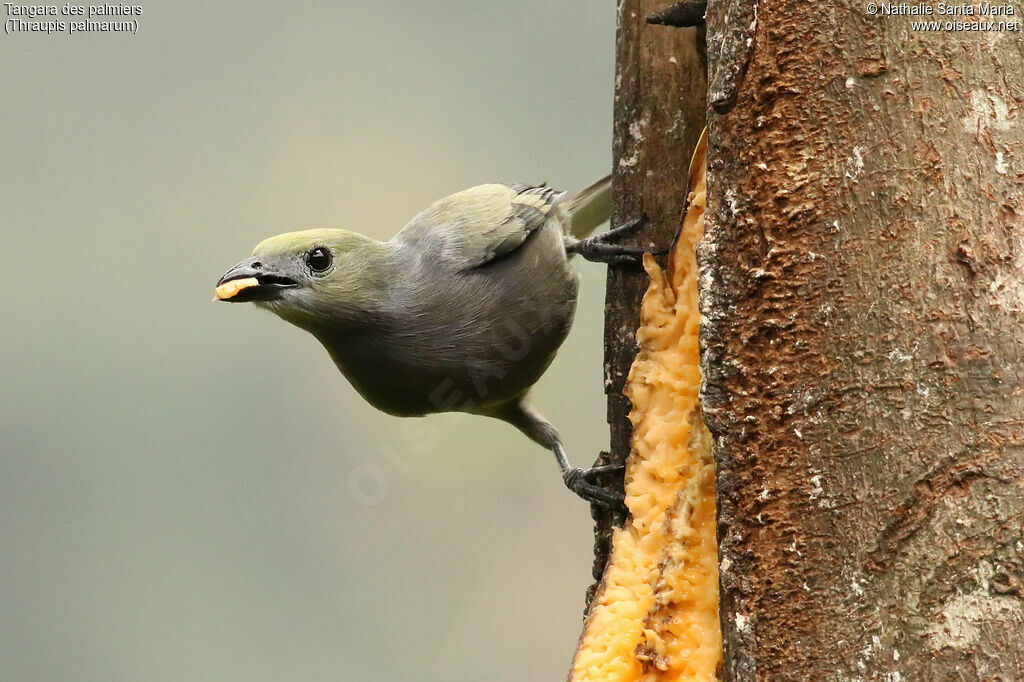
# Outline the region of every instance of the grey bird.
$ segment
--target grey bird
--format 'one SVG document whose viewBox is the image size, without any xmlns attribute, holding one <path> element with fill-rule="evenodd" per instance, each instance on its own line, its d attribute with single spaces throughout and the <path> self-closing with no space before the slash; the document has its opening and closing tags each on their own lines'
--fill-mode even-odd
<svg viewBox="0 0 1024 682">
<path fill-rule="evenodd" d="M 251 256 L 228 271 L 217 283 L 217 299 L 233 302 L 253 302 L 317 337 L 340 371 L 372 406 L 395 416 L 417 416 L 457 410 L 503 420 L 554 453 L 566 486 L 586 500 L 609 506 L 622 505 L 622 494 L 597 484 L 599 475 L 621 471 L 621 467 L 574 468 L 556 429 L 528 403 L 528 393 L 552 361 L 570 329 L 577 303 L 578 277 L 568 263 L 573 254 L 605 262 L 636 261 L 643 249 L 609 243 L 606 238 L 630 230 L 636 221 L 596 237 L 586 237 L 610 216 L 611 177 L 607 177 L 572 195 L 543 186 L 484 184 L 442 198 L 414 217 L 398 234 L 385 243 L 342 229 L 318 229 L 282 234 L 258 243 Z"/>
</svg>

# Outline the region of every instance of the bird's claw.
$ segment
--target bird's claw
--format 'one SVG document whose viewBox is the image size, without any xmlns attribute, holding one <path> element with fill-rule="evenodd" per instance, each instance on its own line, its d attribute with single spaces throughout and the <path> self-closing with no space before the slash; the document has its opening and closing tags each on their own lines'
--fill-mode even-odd
<svg viewBox="0 0 1024 682">
<path fill-rule="evenodd" d="M 594 479 L 598 478 L 606 474 L 618 474 L 621 476 L 625 471 L 625 464 L 608 464 L 595 466 L 581 471 L 584 478 L 589 482 L 594 482 Z"/>
<path fill-rule="evenodd" d="M 592 503 L 612 509 L 624 508 L 624 495 L 617 490 L 594 483 L 593 479 L 604 474 L 620 472 L 625 469 L 623 465 L 605 465 L 589 469 L 571 468 L 564 473 L 563 479 L 567 487 L 580 497 Z"/>
<path fill-rule="evenodd" d="M 659 11 L 651 13 L 646 16 L 646 23 L 655 24 L 677 27 L 689 27 L 698 26 L 705 23 L 705 16 L 707 9 L 707 0 L 686 0 L 676 3 Z"/>
<path fill-rule="evenodd" d="M 579 241 L 569 246 L 569 252 L 578 254 L 588 261 L 599 262 L 612 265 L 633 264 L 641 262 L 643 254 L 649 252 L 649 248 L 637 246 L 613 244 L 610 240 L 632 232 L 646 224 L 648 219 L 646 215 L 642 215 L 617 227 Z"/>
<path fill-rule="evenodd" d="M 639 216 L 631 219 L 617 227 L 612 228 L 591 238 L 598 239 L 605 241 L 613 238 L 632 233 L 638 229 L 644 227 L 650 221 L 645 212 Z"/>
</svg>

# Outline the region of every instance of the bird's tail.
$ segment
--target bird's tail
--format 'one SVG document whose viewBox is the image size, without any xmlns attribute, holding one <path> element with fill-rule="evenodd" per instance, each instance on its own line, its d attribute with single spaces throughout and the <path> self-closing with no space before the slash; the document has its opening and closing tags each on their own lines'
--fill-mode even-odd
<svg viewBox="0 0 1024 682">
<path fill-rule="evenodd" d="M 577 238 L 584 238 L 593 232 L 596 228 L 610 219 L 611 215 L 611 175 L 607 175 L 587 187 L 564 199 L 561 204 L 570 216 L 570 233 Z"/>
</svg>

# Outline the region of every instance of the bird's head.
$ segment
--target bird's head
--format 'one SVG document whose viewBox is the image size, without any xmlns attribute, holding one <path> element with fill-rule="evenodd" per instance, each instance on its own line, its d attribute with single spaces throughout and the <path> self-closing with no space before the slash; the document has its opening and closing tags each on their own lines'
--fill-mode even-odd
<svg viewBox="0 0 1024 682">
<path fill-rule="evenodd" d="M 333 318 L 341 322 L 346 315 L 359 310 L 367 297 L 371 296 L 385 273 L 376 268 L 382 244 L 362 235 L 339 229 L 317 229 L 282 234 L 264 240 L 255 247 L 251 256 L 226 272 L 217 283 L 215 300 L 231 302 L 253 302 L 300 326 L 309 327 L 326 322 Z"/>
</svg>

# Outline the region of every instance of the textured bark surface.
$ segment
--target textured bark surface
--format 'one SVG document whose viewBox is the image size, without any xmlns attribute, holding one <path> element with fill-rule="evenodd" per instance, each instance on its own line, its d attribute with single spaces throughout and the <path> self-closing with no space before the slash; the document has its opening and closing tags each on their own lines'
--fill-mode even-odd
<svg viewBox="0 0 1024 682">
<path fill-rule="evenodd" d="M 762 0 L 757 6 L 752 53 L 731 111 L 710 118 L 707 235 L 698 252 L 701 272 L 703 407 L 718 465 L 722 622 L 727 680 L 1024 680 L 1024 174 L 1024 135 L 1019 108 L 1024 100 L 1024 54 L 1020 32 L 912 32 L 910 16 L 866 16 L 865 3 Z M 709 44 L 732 30 L 709 10 Z"/>
<path fill-rule="evenodd" d="M 643 229 L 622 243 L 655 244 L 656 250 L 666 252 L 679 229 L 685 205 L 687 174 L 690 156 L 705 124 L 704 71 L 697 50 L 697 30 L 648 25 L 644 17 L 668 4 L 649 0 L 621 0 L 618 6 L 613 150 L 614 174 L 613 191 L 614 197 L 613 226 L 646 214 L 648 220 Z M 627 418 L 631 405 L 622 393 L 629 370 L 637 351 L 635 336 L 639 323 L 639 305 L 650 280 L 640 266 L 609 267 L 605 315 L 605 390 L 608 397 L 608 420 L 611 432 L 610 461 L 623 463 L 630 450 L 631 426 Z M 622 522 L 605 512 L 596 511 L 594 580 L 600 580 L 607 559 L 613 523 Z"/>
</svg>

